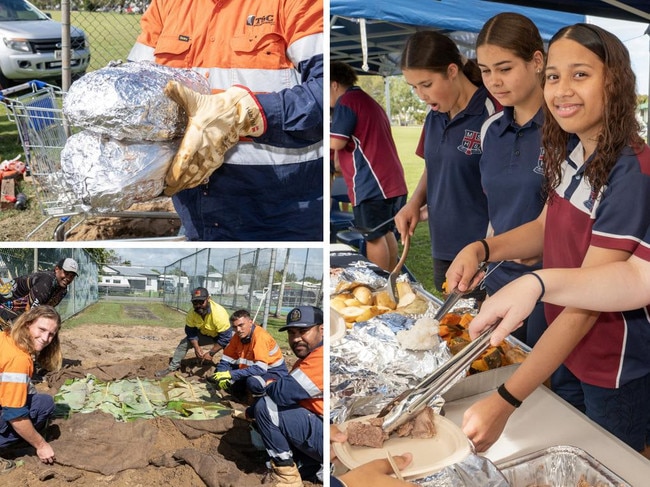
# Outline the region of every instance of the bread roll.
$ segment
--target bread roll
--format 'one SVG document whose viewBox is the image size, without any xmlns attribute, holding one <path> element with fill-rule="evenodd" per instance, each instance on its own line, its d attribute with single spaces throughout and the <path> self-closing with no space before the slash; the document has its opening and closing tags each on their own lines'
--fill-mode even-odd
<svg viewBox="0 0 650 487">
<path fill-rule="evenodd" d="M 353 290 L 353 294 L 356 299 L 363 305 L 369 305 L 373 304 L 373 298 L 371 290 L 367 287 L 363 286 L 359 286 Z"/>
</svg>

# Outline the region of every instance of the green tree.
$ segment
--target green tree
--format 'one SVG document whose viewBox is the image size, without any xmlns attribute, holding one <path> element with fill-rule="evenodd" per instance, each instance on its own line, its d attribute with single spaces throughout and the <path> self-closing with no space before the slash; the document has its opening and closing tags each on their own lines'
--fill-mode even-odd
<svg viewBox="0 0 650 487">
<path fill-rule="evenodd" d="M 119 264 L 120 258 L 114 249 L 100 248 L 85 248 L 84 251 L 90 255 L 98 264 Z"/>
</svg>

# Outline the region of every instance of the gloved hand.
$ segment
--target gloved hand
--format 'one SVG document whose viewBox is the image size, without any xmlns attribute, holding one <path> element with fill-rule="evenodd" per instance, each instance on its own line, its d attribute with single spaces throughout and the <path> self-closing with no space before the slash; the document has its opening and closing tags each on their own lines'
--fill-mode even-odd
<svg viewBox="0 0 650 487">
<path fill-rule="evenodd" d="M 216 382 L 218 387 L 223 390 L 229 387 L 232 381 L 232 379 L 230 371 L 224 371 L 222 372 L 216 372 L 212 378 L 214 382 Z"/>
<path fill-rule="evenodd" d="M 249 90 L 240 86 L 233 86 L 222 93 L 211 95 L 200 94 L 174 81 L 169 81 L 165 88 L 165 94 L 182 107 L 189 119 L 187 128 L 179 149 L 166 175 L 166 186 L 164 193 L 170 196 L 184 189 L 198 186 L 223 164 L 225 152 L 234 146 L 239 140 L 239 136 L 260 136 L 266 131 L 266 120 L 257 100 Z"/>
</svg>

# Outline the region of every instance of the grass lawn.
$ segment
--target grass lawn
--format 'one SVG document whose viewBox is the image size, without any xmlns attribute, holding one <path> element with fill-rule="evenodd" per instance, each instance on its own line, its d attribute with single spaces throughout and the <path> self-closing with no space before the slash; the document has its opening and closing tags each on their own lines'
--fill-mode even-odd
<svg viewBox="0 0 650 487">
<path fill-rule="evenodd" d="M 103 324 L 125 326 L 156 326 L 183 329 L 185 322 L 185 314 L 178 311 L 160 302 L 148 302 L 144 300 L 136 302 L 140 306 L 144 306 L 152 313 L 156 315 L 157 319 L 151 320 L 130 317 L 124 311 L 124 304 L 133 304 L 128 301 L 115 301 L 101 300 L 64 322 L 64 327 L 68 329 L 81 325 L 92 324 L 102 325 Z M 274 318 L 269 316 L 267 330 L 274 338 L 281 348 L 288 349 L 287 333 L 278 331 L 280 327 L 286 324 L 286 318 Z M 236 310 L 226 308 L 229 314 Z"/>
<path fill-rule="evenodd" d="M 406 127 L 392 126 L 393 135 L 402 164 L 404 168 L 407 185 L 409 192 L 409 197 L 416 187 L 422 175 L 424 168 L 424 160 L 415 154 L 421 131 L 421 126 Z M 417 227 L 411 245 L 406 265 L 426 290 L 439 296 L 433 285 L 433 267 L 429 232 L 427 222 L 421 222 Z"/>
</svg>

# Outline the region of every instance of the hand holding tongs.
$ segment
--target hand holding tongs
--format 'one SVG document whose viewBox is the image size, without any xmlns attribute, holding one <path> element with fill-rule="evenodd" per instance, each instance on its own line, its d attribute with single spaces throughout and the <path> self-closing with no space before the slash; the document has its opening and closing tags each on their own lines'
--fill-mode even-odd
<svg viewBox="0 0 650 487">
<path fill-rule="evenodd" d="M 461 298 L 475 289 L 481 286 L 487 276 L 487 273 L 480 282 L 474 288 L 463 291 L 459 291 L 457 287 L 450 293 L 434 317 L 434 319 L 439 325 L 439 322 L 453 307 L 458 301 Z M 486 262 L 482 262 L 477 269 L 470 282 L 471 283 L 481 273 L 486 271 L 489 264 Z M 500 261 L 494 268 L 495 268 L 502 263 Z"/>
<path fill-rule="evenodd" d="M 416 415 L 435 395 L 440 394 L 447 385 L 452 385 L 447 383 L 466 367 L 486 349 L 489 343 L 489 333 L 496 327 L 496 323 L 479 337 L 455 356 L 446 364 L 422 381 L 414 388 L 406 390 L 386 405 L 378 415 L 379 418 L 386 417 L 383 426 L 384 431 L 390 432 Z M 450 311 L 460 298 L 472 290 L 460 291 L 456 287 L 448 296 L 433 318 L 437 325 L 443 317 Z M 482 262 L 470 281 L 473 282 L 476 277 L 487 269 L 488 263 Z M 463 360 L 462 366 L 453 365 L 460 360 Z M 434 394 L 429 394 L 429 388 L 434 389 Z M 476 287 L 480 286 L 484 280 L 485 276 Z M 470 353 L 474 354 L 470 357 L 466 357 Z"/>
<path fill-rule="evenodd" d="M 471 342 L 441 367 L 418 384 L 415 388 L 407 390 L 387 405 L 376 417 L 385 417 L 382 428 L 385 432 L 389 433 L 416 416 L 434 397 L 441 394 L 462 377 L 461 372 L 465 371 L 471 364 L 477 358 L 488 348 L 492 332 L 498 325 L 501 319 L 484 330 L 481 335 Z"/>
</svg>

